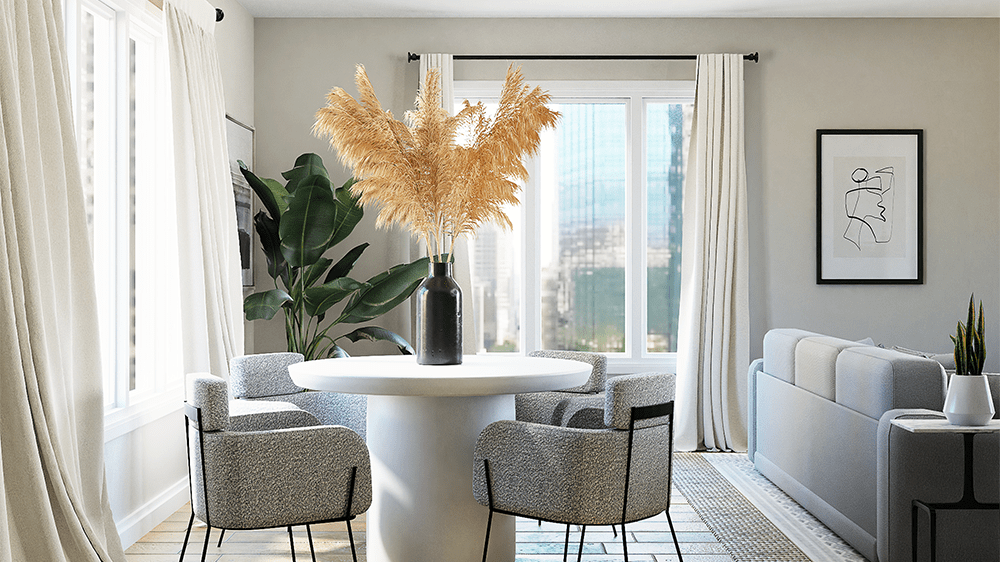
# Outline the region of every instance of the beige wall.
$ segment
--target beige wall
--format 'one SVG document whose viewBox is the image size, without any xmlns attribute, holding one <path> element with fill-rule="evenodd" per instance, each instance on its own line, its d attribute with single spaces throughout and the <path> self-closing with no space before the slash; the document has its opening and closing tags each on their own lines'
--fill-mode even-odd
<svg viewBox="0 0 1000 562">
<path fill-rule="evenodd" d="M 856 339 L 870 336 L 879 342 L 929 350 L 948 350 L 949 338 L 972 290 L 986 303 L 993 369 L 998 368 L 1000 322 L 1000 220 L 1000 22 L 995 19 L 900 20 L 784 19 L 660 19 L 646 20 L 570 19 L 470 20 L 460 19 L 256 19 L 254 36 L 255 68 L 254 96 L 258 173 L 274 178 L 304 151 L 320 153 L 337 179 L 348 177 L 325 144 L 310 135 L 314 115 L 329 88 L 341 86 L 353 93 L 354 64 L 363 62 L 383 104 L 397 115 L 410 108 L 416 91 L 417 63 L 406 64 L 406 52 L 497 53 L 645 53 L 760 52 L 761 63 L 746 65 L 746 135 L 750 206 L 752 351 L 759 357 L 763 333 L 773 327 L 799 327 Z M 815 284 L 815 130 L 822 128 L 917 128 L 925 130 L 925 284 L 916 286 L 820 286 Z M 692 63 L 523 63 L 527 81 L 558 78 L 693 78 Z M 366 219 L 354 237 L 373 242 L 362 269 L 371 274 L 400 261 L 396 245 Z M 504 63 L 456 62 L 456 78 L 502 78 Z M 255 343 L 258 351 L 280 350 L 284 344 L 281 324 L 257 325 Z M 386 326 L 405 331 L 392 316 Z"/>
</svg>

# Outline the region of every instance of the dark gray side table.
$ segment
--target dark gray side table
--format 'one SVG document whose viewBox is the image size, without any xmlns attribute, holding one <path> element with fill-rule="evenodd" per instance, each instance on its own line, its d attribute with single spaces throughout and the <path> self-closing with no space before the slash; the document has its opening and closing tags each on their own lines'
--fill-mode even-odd
<svg viewBox="0 0 1000 562">
<path fill-rule="evenodd" d="M 1000 432 L 1000 420 L 996 419 L 990 420 L 986 426 L 963 426 L 953 425 L 945 419 L 901 419 L 892 419 L 891 424 L 913 433 L 961 433 L 964 439 L 964 478 L 963 493 L 960 501 L 947 503 L 928 503 L 916 499 L 912 500 L 911 517 L 911 549 L 913 562 L 917 562 L 918 532 L 917 516 L 920 511 L 927 513 L 929 521 L 930 545 L 930 562 L 936 562 L 936 519 L 937 511 L 946 510 L 1000 510 L 1000 503 L 981 503 L 975 499 L 974 480 L 974 455 L 973 440 L 976 434 Z"/>
</svg>

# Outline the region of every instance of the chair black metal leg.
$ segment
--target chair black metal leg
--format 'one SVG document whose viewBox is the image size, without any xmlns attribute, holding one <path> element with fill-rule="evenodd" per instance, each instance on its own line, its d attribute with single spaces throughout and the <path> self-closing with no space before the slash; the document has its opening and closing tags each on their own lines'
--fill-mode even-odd
<svg viewBox="0 0 1000 562">
<path fill-rule="evenodd" d="M 296 562 L 296 557 L 294 544 L 294 540 L 292 532 L 292 526 L 287 526 L 290 543 L 292 559 L 292 562 Z"/>
<path fill-rule="evenodd" d="M 346 522 L 349 536 L 349 540 L 351 545 L 353 561 L 357 562 L 357 555 L 354 541 L 353 537 L 353 533 L 350 522 L 349 518 Z"/>
<path fill-rule="evenodd" d="M 180 555 L 179 562 L 183 562 L 183 558 L 187 547 L 190 534 L 193 524 L 194 517 L 194 513 L 192 512 L 187 529 L 182 547 Z"/>
<path fill-rule="evenodd" d="M 225 529 L 221 529 L 220 537 L 217 546 L 217 548 L 221 548 L 221 545 L 223 541 L 224 535 L 226 530 Z"/>
<path fill-rule="evenodd" d="M 622 526 L 622 534 L 623 550 L 624 562 L 628 562 L 627 544 L 626 539 L 627 536 L 625 528 L 625 524 L 623 521 Z"/>
<path fill-rule="evenodd" d="M 489 540 L 493 513 L 493 509 L 490 509 L 489 512 L 483 552 L 483 562 L 486 562 L 487 558 Z"/>
<path fill-rule="evenodd" d="M 567 524 L 566 527 L 563 562 L 567 562 L 568 550 L 568 545 L 570 530 L 570 524 Z"/>
<path fill-rule="evenodd" d="M 581 562 L 582 554 L 582 550 L 584 542 L 584 538 L 586 529 L 586 525 L 581 526 L 581 534 L 578 552 L 577 562 Z"/>
<path fill-rule="evenodd" d="M 668 522 L 677 553 L 679 562 L 683 562 L 681 551 L 677 537 L 674 528 L 672 521 L 669 514 L 669 510 L 665 511 Z"/>
<path fill-rule="evenodd" d="M 207 551 L 211 529 L 211 526 L 206 525 L 206 533 L 201 561 L 201 562 L 205 562 L 207 555 Z"/>
<path fill-rule="evenodd" d="M 307 524 L 306 527 L 312 562 L 316 562 L 315 552 L 311 532 L 310 524 Z"/>
</svg>

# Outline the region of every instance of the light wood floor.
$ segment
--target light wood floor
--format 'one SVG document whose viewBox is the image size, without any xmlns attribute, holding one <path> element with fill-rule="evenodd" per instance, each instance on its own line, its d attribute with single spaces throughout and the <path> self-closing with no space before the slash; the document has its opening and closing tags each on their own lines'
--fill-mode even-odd
<svg viewBox="0 0 1000 562">
<path fill-rule="evenodd" d="M 221 547 L 216 547 L 220 531 L 213 529 L 206 562 L 287 562 L 291 560 L 287 530 L 271 530 L 227 532 Z M 731 558 L 683 497 L 675 490 L 672 499 L 671 515 L 685 562 L 732 562 Z M 177 562 L 190 514 L 190 506 L 185 506 L 126 550 L 127 562 Z M 565 533 L 565 526 L 518 519 L 516 530 L 516 562 L 561 562 Z M 635 562 L 673 562 L 677 560 L 666 517 L 662 514 L 654 518 L 627 526 L 629 560 Z M 314 525 L 312 533 L 318 562 L 350 562 L 352 558 L 345 523 Z M 585 539 L 583 560 L 587 562 L 622 561 L 621 536 L 616 538 L 609 527 L 588 528 Z M 196 520 L 184 562 L 200 560 L 206 527 Z M 311 561 L 305 528 L 294 528 L 296 555 L 299 562 Z M 351 523 L 361 562 L 365 560 L 365 525 L 363 516 Z M 570 551 L 574 556 L 579 542 L 579 530 L 574 527 L 570 535 Z"/>
</svg>

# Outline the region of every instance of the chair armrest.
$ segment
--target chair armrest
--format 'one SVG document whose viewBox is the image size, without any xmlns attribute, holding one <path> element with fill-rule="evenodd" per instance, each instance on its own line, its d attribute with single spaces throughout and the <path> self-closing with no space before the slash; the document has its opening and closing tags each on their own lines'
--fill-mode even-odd
<svg viewBox="0 0 1000 562">
<path fill-rule="evenodd" d="M 579 429 L 505 420 L 490 424 L 480 435 L 475 448 L 473 472 L 473 495 L 480 504 L 489 505 L 484 460 L 489 462 L 493 506 L 497 509 L 554 521 L 570 521 L 581 524 L 607 524 L 620 521 L 627 450 L 628 432 L 610 429 Z M 664 425 L 637 432 L 630 479 L 629 506 L 630 521 L 663 511 L 669 468 L 668 427 Z M 645 458 L 640 451 L 667 452 L 665 463 L 657 463 Z"/>
<path fill-rule="evenodd" d="M 941 412 L 924 409 L 893 409 L 883 414 L 879 421 L 877 437 L 877 551 L 879 560 L 911 560 L 911 506 L 914 499 L 932 503 L 957 501 L 962 497 L 964 466 L 964 437 L 957 433 L 913 433 L 892 424 L 894 418 L 945 418 Z M 981 514 L 972 513 L 959 532 L 955 532 L 954 517 L 940 519 L 938 538 L 943 552 L 949 552 L 961 546 L 943 542 L 960 536 L 960 542 L 992 550 L 974 555 L 974 559 L 997 559 L 999 534 L 996 525 L 996 514 L 990 515 L 992 523 L 985 524 Z M 981 502 L 998 502 L 998 475 L 1000 471 L 1000 438 L 994 433 L 977 435 L 974 439 L 974 482 L 976 499 Z M 920 531 L 922 540 L 926 540 L 926 521 Z"/>
<path fill-rule="evenodd" d="M 205 435 L 206 454 L 210 459 L 207 481 L 212 506 L 222 510 L 231 518 L 230 528 L 259 528 L 322 521 L 345 517 L 352 468 L 357 466 L 350 511 L 351 516 L 362 513 L 371 505 L 371 472 L 368 449 L 359 436 L 348 428 L 337 426 L 315 426 L 271 431 L 237 432 L 231 431 Z M 216 526 L 227 527 L 218 521 L 219 513 L 212 513 Z"/>
</svg>

